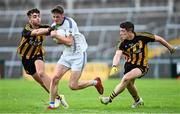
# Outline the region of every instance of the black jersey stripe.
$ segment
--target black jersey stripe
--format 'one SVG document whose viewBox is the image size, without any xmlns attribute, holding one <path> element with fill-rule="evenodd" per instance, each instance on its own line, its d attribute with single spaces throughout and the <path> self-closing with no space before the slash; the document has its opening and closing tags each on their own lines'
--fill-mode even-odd
<svg viewBox="0 0 180 114">
<path fill-rule="evenodd" d="M 139 59 L 140 46 L 140 45 L 139 41 L 137 46 L 136 44 L 136 52 L 137 50 L 136 57 L 135 64 L 137 64 L 137 62 Z"/>
<path fill-rule="evenodd" d="M 31 47 L 31 45 L 28 45 L 28 46 L 25 51 L 23 55 L 26 57 L 26 56 L 29 57 L 29 55 L 27 55 Z"/>
<path fill-rule="evenodd" d="M 40 42 L 43 42 L 43 36 L 40 36 Z M 42 47 L 40 50 L 40 55 L 43 56 Z"/>
<path fill-rule="evenodd" d="M 133 48 L 130 49 L 131 54 L 130 52 L 131 58 L 130 56 L 131 61 L 130 62 L 134 61 L 133 60 Z"/>
<path fill-rule="evenodd" d="M 142 52 L 138 54 L 137 63 L 137 65 L 141 65 L 142 57 L 143 53 L 142 55 Z"/>
<path fill-rule="evenodd" d="M 29 58 L 33 58 L 34 55 L 37 48 L 33 46 L 32 48 L 33 48 L 32 52 L 30 53 Z"/>
<path fill-rule="evenodd" d="M 25 41 L 24 43 L 22 40 L 22 45 L 20 45 L 20 55 L 22 52 L 23 48 L 26 48 L 24 47 L 29 41 L 29 40 L 23 37 Z"/>
</svg>

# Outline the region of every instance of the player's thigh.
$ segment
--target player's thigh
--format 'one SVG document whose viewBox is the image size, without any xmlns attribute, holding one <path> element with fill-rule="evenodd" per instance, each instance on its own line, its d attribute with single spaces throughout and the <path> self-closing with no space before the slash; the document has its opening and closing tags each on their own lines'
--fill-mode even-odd
<svg viewBox="0 0 180 114">
<path fill-rule="evenodd" d="M 128 80 L 132 80 L 141 76 L 142 75 L 142 71 L 138 68 L 135 68 L 133 69 L 124 75 L 124 79 L 125 78 Z"/>
<path fill-rule="evenodd" d="M 36 60 L 35 63 L 36 71 L 39 72 L 44 72 L 45 70 L 45 64 L 43 60 Z"/>
<path fill-rule="evenodd" d="M 71 74 L 69 82 L 71 84 L 77 84 L 79 79 L 80 79 L 82 72 L 83 71 L 72 71 Z"/>
</svg>

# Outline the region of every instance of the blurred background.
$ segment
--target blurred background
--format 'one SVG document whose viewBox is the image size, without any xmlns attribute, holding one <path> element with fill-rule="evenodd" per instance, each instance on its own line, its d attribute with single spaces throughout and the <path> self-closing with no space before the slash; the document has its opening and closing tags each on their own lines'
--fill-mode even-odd
<svg viewBox="0 0 180 114">
<path fill-rule="evenodd" d="M 23 28 L 27 21 L 26 13 L 29 9 L 34 8 L 39 8 L 41 12 L 42 23 L 52 24 L 51 9 L 56 5 L 60 4 L 64 6 L 66 15 L 72 17 L 77 23 L 79 27 L 80 32 L 84 34 L 89 45 L 88 52 L 88 69 L 85 70 L 85 72 L 92 71 L 92 69 L 94 74 L 99 73 L 106 72 L 105 79 L 109 78 L 108 73 L 112 63 L 112 59 L 115 52 L 115 47 L 119 38 L 119 23 L 126 21 L 132 21 L 135 25 L 135 31 L 144 31 L 153 33 L 159 35 L 163 37 L 174 46 L 178 47 L 177 51 L 174 55 L 170 55 L 170 54 L 166 48 L 161 46 L 157 43 L 149 44 L 149 57 L 150 69 L 148 73 L 144 78 L 178 78 L 180 75 L 180 52 L 179 48 L 180 40 L 180 0 L 63 0 L 0 0 L 0 69 L 0 79 L 21 78 L 23 74 L 23 68 L 22 70 L 21 60 L 16 51 L 21 37 L 21 32 Z M 48 64 L 54 63 L 53 64 L 57 62 L 63 50 L 63 46 L 55 44 L 52 39 L 47 37 L 45 41 L 45 59 Z M 124 59 L 121 60 L 120 67 L 120 73 L 112 77 L 118 77 L 122 76 Z M 53 68 L 48 65 L 47 66 L 48 70 Z"/>
</svg>

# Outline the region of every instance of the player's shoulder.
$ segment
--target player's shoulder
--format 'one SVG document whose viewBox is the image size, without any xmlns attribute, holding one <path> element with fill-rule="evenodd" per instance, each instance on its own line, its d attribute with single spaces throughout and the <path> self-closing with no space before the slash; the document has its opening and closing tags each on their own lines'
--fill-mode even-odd
<svg viewBox="0 0 180 114">
<path fill-rule="evenodd" d="M 22 30 L 30 31 L 34 30 L 33 29 L 30 23 L 27 23 L 24 25 L 24 29 Z"/>
<path fill-rule="evenodd" d="M 30 23 L 26 23 L 24 26 L 24 28 L 28 28 L 26 27 L 32 28 L 32 27 Z"/>
<path fill-rule="evenodd" d="M 137 36 L 148 37 L 152 37 L 154 34 L 147 32 L 135 32 L 136 37 Z"/>
<path fill-rule="evenodd" d="M 71 17 L 69 17 L 65 16 L 65 20 L 69 22 L 70 23 L 75 24 L 77 22 Z"/>
<path fill-rule="evenodd" d="M 65 20 L 68 20 L 73 21 L 75 20 L 71 17 L 65 16 L 65 18 L 64 16 Z"/>
<path fill-rule="evenodd" d="M 124 40 L 119 40 L 117 43 L 116 47 L 120 47 L 120 46 L 124 45 Z"/>
</svg>

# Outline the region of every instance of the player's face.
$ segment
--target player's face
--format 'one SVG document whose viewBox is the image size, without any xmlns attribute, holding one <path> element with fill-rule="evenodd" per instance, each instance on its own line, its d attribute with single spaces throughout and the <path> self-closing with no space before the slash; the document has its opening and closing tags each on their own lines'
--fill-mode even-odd
<svg viewBox="0 0 180 114">
<path fill-rule="evenodd" d="M 40 25 L 41 21 L 40 14 L 38 13 L 34 13 L 30 15 L 32 16 L 29 17 L 29 20 L 31 24 L 36 26 Z"/>
<path fill-rule="evenodd" d="M 124 28 L 120 28 L 120 38 L 122 38 L 124 40 L 128 39 L 129 35 L 128 31 Z"/>
<path fill-rule="evenodd" d="M 61 24 L 63 22 L 64 18 L 64 14 L 54 13 L 53 14 L 53 21 L 57 24 Z"/>
</svg>

